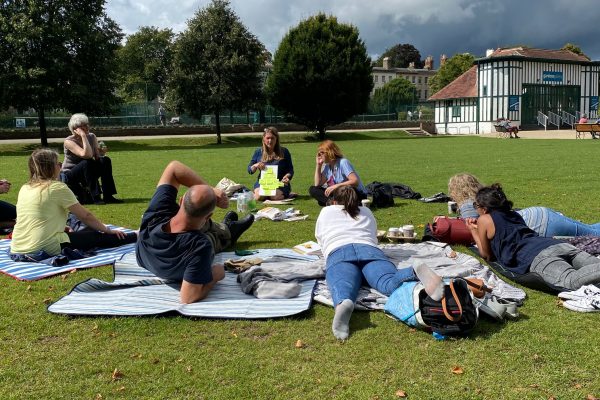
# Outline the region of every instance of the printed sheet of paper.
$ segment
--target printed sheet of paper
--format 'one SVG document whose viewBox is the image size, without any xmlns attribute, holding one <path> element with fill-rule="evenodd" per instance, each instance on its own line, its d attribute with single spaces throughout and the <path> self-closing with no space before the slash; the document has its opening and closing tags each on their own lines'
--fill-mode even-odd
<svg viewBox="0 0 600 400">
<path fill-rule="evenodd" d="M 278 171 L 278 165 L 268 165 L 265 170 L 261 170 L 261 175 L 259 181 L 260 186 L 259 191 L 260 196 L 274 196 L 278 187 L 284 186 L 284 184 L 277 179 Z"/>
</svg>

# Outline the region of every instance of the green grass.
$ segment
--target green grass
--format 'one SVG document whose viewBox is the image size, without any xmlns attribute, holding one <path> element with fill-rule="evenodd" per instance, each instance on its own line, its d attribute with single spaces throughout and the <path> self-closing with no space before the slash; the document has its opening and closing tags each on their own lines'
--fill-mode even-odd
<svg viewBox="0 0 600 400">
<path fill-rule="evenodd" d="M 100 395 L 105 399 L 223 399 L 248 398 L 267 399 L 393 399 L 397 390 L 404 390 L 411 399 L 585 399 L 589 393 L 600 397 L 600 378 L 598 374 L 600 316 L 575 313 L 558 306 L 554 296 L 530 290 L 519 320 L 500 324 L 482 318 L 471 338 L 438 342 L 427 333 L 415 331 L 378 313 L 355 312 L 352 319 L 350 341 L 337 343 L 330 331 L 333 309 L 318 305 L 297 317 L 265 321 L 221 321 L 168 316 L 137 318 L 72 318 L 48 314 L 45 303 L 57 300 L 79 282 L 92 277 L 112 280 L 112 268 L 104 267 L 28 283 L 0 275 L 0 399 L 93 399 Z M 469 171 L 488 183 L 500 181 L 516 206 L 545 205 L 587 222 L 598 222 L 600 185 L 595 163 L 599 150 L 596 142 L 567 140 L 501 140 L 467 137 L 409 138 L 401 132 L 365 132 L 333 135 L 366 184 L 372 181 L 405 183 L 425 196 L 447 190 L 447 179 L 454 173 Z M 248 160 L 260 141 L 258 137 L 227 137 L 219 147 L 213 138 L 179 139 L 121 142 L 108 140 L 118 188 L 125 204 L 88 207 L 104 221 L 136 228 L 161 171 L 170 160 L 177 159 L 189 165 L 214 184 L 224 176 L 250 186 L 254 179 L 245 172 Z M 306 194 L 313 177 L 316 141 L 307 135 L 282 136 L 293 156 L 296 173 L 292 189 L 302 194 L 295 206 L 311 216 L 308 220 L 294 223 L 257 222 L 240 240 L 239 248 L 288 247 L 313 237 L 314 223 L 320 209 Z M 395 207 L 374 211 L 380 228 L 414 223 L 419 234 L 434 215 L 446 213 L 446 204 L 423 204 L 417 201 L 397 200 Z M 1 177 L 13 181 L 13 190 L 1 198 L 15 203 L 19 185 L 27 180 L 26 159 L 33 146 L 3 145 L 0 163 Z M 120 380 L 111 379 L 115 368 L 123 373 Z M 298 338 L 307 345 L 304 349 L 293 346 Z M 461 366 L 464 374 L 452 374 L 452 367 Z M 221 219 L 226 210 L 219 210 L 214 218 Z"/>
</svg>

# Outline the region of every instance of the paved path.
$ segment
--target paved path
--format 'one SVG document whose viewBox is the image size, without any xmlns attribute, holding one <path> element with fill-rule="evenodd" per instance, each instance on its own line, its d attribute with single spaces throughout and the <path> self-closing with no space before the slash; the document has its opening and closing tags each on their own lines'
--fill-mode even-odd
<svg viewBox="0 0 600 400">
<path fill-rule="evenodd" d="M 549 130 L 547 131 L 539 130 L 533 131 L 520 131 L 519 136 L 524 139 L 575 139 L 575 130 Z M 195 134 L 191 135 L 160 135 L 138 136 L 113 136 L 104 138 L 99 137 L 100 140 L 113 141 L 141 140 L 154 139 L 179 138 L 208 137 L 216 137 L 216 134 Z M 0 144 L 31 143 L 35 144 L 40 143 L 40 138 L 34 139 L 8 139 L 0 140 Z M 262 132 L 244 132 L 242 133 L 222 133 L 222 137 L 235 136 L 257 136 L 262 135 Z M 279 132 L 283 135 L 307 135 L 308 131 L 292 131 L 290 132 Z M 64 138 L 49 138 L 48 143 L 63 143 Z M 401 128 L 386 128 L 382 129 L 368 129 L 368 131 L 381 131 L 398 130 Z M 482 134 L 478 137 L 489 138 L 497 138 L 496 132 L 492 134 Z M 347 132 L 352 130 L 345 129 L 340 131 L 332 130 L 327 132 Z M 585 133 L 585 140 L 591 140 L 591 136 Z M 366 131 L 364 130 L 356 130 L 359 131 Z"/>
</svg>

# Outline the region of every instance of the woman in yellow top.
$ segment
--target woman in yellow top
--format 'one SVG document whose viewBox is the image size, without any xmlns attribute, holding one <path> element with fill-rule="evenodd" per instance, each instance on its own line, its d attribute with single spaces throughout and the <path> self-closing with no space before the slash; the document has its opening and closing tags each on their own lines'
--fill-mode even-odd
<svg viewBox="0 0 600 400">
<path fill-rule="evenodd" d="M 27 255 L 39 260 L 43 258 L 60 254 L 63 248 L 68 247 L 81 250 L 88 250 L 94 248 L 107 248 L 135 242 L 138 234 L 134 233 L 126 234 L 120 231 L 110 229 L 79 203 L 71 190 L 63 183 L 58 180 L 61 168 L 57 153 L 49 149 L 38 149 L 33 152 L 28 161 L 30 176 L 29 181 L 20 189 L 17 202 L 17 222 L 14 228 L 11 244 L 11 255 Z M 69 211 L 91 229 L 71 233 L 66 227 L 66 223 Z"/>
</svg>

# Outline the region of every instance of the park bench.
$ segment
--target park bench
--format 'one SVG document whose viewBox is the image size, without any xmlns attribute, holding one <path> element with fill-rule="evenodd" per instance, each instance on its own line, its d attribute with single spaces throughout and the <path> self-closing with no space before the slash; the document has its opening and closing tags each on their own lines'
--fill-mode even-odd
<svg viewBox="0 0 600 400">
<path fill-rule="evenodd" d="M 576 123 L 575 126 L 576 135 L 576 139 L 580 139 L 579 138 L 583 139 L 585 137 L 585 133 L 591 133 L 589 134 L 593 137 L 592 138 L 596 135 L 600 135 L 600 124 L 596 123 L 595 124 L 589 123 Z"/>
</svg>

